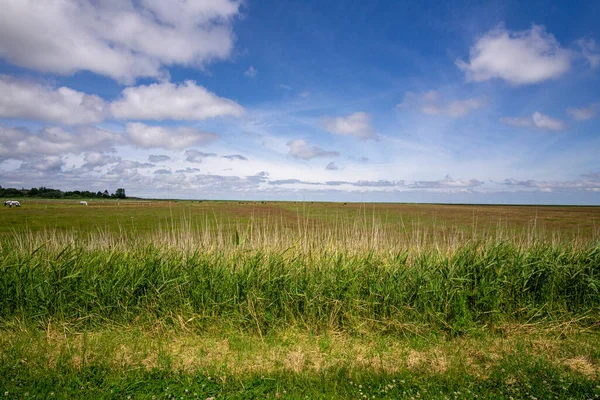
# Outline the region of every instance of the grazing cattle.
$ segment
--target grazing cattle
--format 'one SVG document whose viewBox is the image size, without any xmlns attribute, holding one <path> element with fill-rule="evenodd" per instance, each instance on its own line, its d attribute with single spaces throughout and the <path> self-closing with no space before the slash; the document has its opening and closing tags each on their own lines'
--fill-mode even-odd
<svg viewBox="0 0 600 400">
<path fill-rule="evenodd" d="M 6 200 L 5 205 L 8 205 L 9 207 L 16 206 L 14 207 L 19 207 L 21 206 L 19 201 L 7 201 Z"/>
<path fill-rule="evenodd" d="M 81 205 L 88 206 L 88 203 L 85 201 L 80 201 L 79 204 Z"/>
<path fill-rule="evenodd" d="M 12 206 L 12 202 L 11 200 L 7 200 L 4 202 L 4 206 L 8 206 L 7 205 L 10 207 Z"/>
</svg>

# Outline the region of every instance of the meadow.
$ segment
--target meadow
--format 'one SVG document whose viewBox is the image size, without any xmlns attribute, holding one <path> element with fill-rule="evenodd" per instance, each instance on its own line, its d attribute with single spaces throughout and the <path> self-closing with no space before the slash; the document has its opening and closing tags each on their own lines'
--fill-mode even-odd
<svg viewBox="0 0 600 400">
<path fill-rule="evenodd" d="M 0 394 L 10 398 L 437 398 L 597 398 L 600 394 L 600 207 L 439 205 L 334 203 L 98 200 L 81 207 L 77 201 L 27 200 L 20 209 L 4 207 L 0 213 Z"/>
</svg>

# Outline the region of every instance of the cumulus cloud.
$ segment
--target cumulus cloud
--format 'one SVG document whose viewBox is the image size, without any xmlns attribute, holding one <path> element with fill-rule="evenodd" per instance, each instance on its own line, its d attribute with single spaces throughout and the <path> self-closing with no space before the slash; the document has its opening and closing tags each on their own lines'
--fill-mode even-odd
<svg viewBox="0 0 600 400">
<path fill-rule="evenodd" d="M 567 110 L 568 114 L 573 118 L 579 121 L 587 120 L 595 117 L 600 109 L 600 103 L 594 103 L 585 107 L 579 108 L 575 108 L 569 107 Z"/>
<path fill-rule="evenodd" d="M 327 164 L 325 168 L 327 170 L 339 170 L 339 168 L 335 162 L 331 162 Z"/>
<path fill-rule="evenodd" d="M 167 169 L 157 169 L 159 170 L 155 170 L 154 173 L 156 175 L 170 175 L 172 174 L 171 170 Z"/>
<path fill-rule="evenodd" d="M 476 179 L 454 179 L 447 175 L 444 179 L 433 181 L 416 181 L 410 185 L 411 188 L 428 189 L 466 189 L 481 186 L 484 182 L 480 181 Z"/>
<path fill-rule="evenodd" d="M 518 127 L 533 127 L 544 130 L 551 130 L 558 131 L 562 130 L 566 128 L 566 124 L 562 121 L 543 114 L 539 112 L 534 112 L 531 117 L 505 117 L 500 119 L 501 122 L 507 125 Z"/>
<path fill-rule="evenodd" d="M 97 152 L 89 152 L 85 154 L 84 159 L 84 163 L 81 168 L 90 170 L 98 167 L 102 167 L 106 165 L 117 163 L 121 161 L 121 157 L 116 156 L 114 155 Z"/>
<path fill-rule="evenodd" d="M 325 130 L 335 134 L 352 136 L 364 139 L 373 139 L 377 137 L 376 132 L 371 123 L 371 115 L 365 112 L 356 112 L 344 117 L 324 117 L 322 120 L 322 124 Z"/>
<path fill-rule="evenodd" d="M 327 151 L 320 148 L 316 146 L 312 146 L 308 145 L 306 141 L 302 140 L 294 140 L 287 143 L 289 150 L 289 154 L 294 157 L 305 160 L 309 160 L 314 158 L 325 157 L 332 157 L 340 155 L 337 151 Z"/>
<path fill-rule="evenodd" d="M 494 79 L 501 79 L 515 85 L 532 84 L 559 77 L 570 69 L 571 52 L 563 48 L 553 35 L 547 32 L 544 26 L 532 25 L 531 29 L 522 31 L 509 31 L 502 25 L 481 36 L 470 50 L 469 61 L 457 60 L 456 65 L 465 73 L 468 80 L 478 82 Z"/>
<path fill-rule="evenodd" d="M 242 116 L 243 108 L 234 101 L 219 97 L 193 81 L 189 80 L 179 84 L 166 82 L 127 88 L 123 90 L 121 98 L 114 101 L 110 106 L 110 110 L 115 118 L 129 120 L 133 119 L 142 120 L 163 120 L 167 119 L 178 120 L 200 120 L 217 117 L 228 116 Z"/>
<path fill-rule="evenodd" d="M 61 156 L 46 156 L 39 158 L 30 160 L 22 163 L 20 169 L 23 171 L 56 172 L 61 171 L 65 163 Z"/>
<path fill-rule="evenodd" d="M 171 160 L 171 157 L 166 155 L 149 155 L 148 157 L 148 161 L 152 163 L 156 163 L 163 162 Z"/>
<path fill-rule="evenodd" d="M 72 131 L 56 127 L 45 128 L 36 133 L 25 129 L 8 127 L 0 125 L 0 156 L 7 158 L 19 158 L 32 155 L 63 155 L 67 153 L 80 154 L 87 151 L 114 151 L 114 145 L 123 141 L 121 136 L 108 131 L 92 127 L 82 127 Z"/>
<path fill-rule="evenodd" d="M 149 163 L 142 163 L 137 161 L 127 160 L 121 160 L 108 171 L 108 175 L 119 176 L 126 174 L 136 174 L 138 169 L 144 169 L 148 168 L 155 167 L 155 164 Z"/>
<path fill-rule="evenodd" d="M 258 72 L 253 66 L 251 66 L 245 71 L 244 75 L 249 78 L 253 78 L 257 76 Z"/>
<path fill-rule="evenodd" d="M 248 161 L 248 158 L 238 154 L 235 154 L 231 155 L 226 155 L 221 157 L 227 159 L 234 161 L 232 160 Z"/>
<path fill-rule="evenodd" d="M 84 124 L 101 122 L 104 118 L 104 102 L 98 95 L 89 95 L 66 87 L 54 88 L 48 85 L 43 85 L 15 79 L 4 75 L 0 75 L 0 117 L 7 118 L 20 118 L 47 121 L 62 124 Z"/>
<path fill-rule="evenodd" d="M 414 108 L 425 114 L 448 116 L 454 118 L 464 117 L 472 111 L 483 107 L 486 103 L 484 99 L 478 98 L 470 98 L 462 100 L 456 100 L 448 102 L 442 101 L 438 92 L 432 90 L 421 94 L 410 92 L 405 93 L 404 98 L 402 103 L 398 104 L 398 107 L 405 107 Z"/>
<path fill-rule="evenodd" d="M 165 73 L 164 66 L 181 65 L 201 68 L 210 61 L 228 58 L 233 48 L 234 36 L 230 23 L 239 13 L 240 1 L 230 0 L 197 1 L 175 0 L 167 2 L 160 0 L 148 0 L 96 1 L 92 0 L 58 1 L 21 0 L 4 2 L 0 16 L 0 56 L 13 64 L 36 70 L 67 75 L 84 70 L 111 77 L 117 80 L 131 82 L 137 77 L 162 77 Z"/>
<path fill-rule="evenodd" d="M 186 150 L 185 154 L 186 158 L 187 161 L 197 163 L 202 163 L 202 161 L 206 158 L 213 157 L 217 157 L 217 154 L 213 153 L 209 153 L 203 152 L 196 150 Z"/>
<path fill-rule="evenodd" d="M 173 127 L 149 126 L 142 123 L 126 123 L 126 133 L 130 142 L 135 145 L 144 148 L 182 149 L 188 147 L 198 145 L 204 145 L 212 142 L 220 137 L 216 134 L 202 131 L 194 128 L 184 127 Z"/>
</svg>

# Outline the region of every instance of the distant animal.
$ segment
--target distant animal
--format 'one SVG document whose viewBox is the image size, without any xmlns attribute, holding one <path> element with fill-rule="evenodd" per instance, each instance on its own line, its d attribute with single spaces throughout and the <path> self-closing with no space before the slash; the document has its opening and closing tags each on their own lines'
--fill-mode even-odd
<svg viewBox="0 0 600 400">
<path fill-rule="evenodd" d="M 88 206 L 88 203 L 85 201 L 80 201 L 79 204 L 81 205 Z"/>
<path fill-rule="evenodd" d="M 7 205 L 10 207 L 12 206 L 12 202 L 11 200 L 7 200 L 4 202 L 4 206 L 8 206 Z"/>
<path fill-rule="evenodd" d="M 8 200 L 10 201 L 5 201 L 4 205 L 6 206 L 7 205 L 10 207 L 14 206 L 17 207 L 21 207 L 20 202 L 16 201 L 12 201 Z"/>
</svg>

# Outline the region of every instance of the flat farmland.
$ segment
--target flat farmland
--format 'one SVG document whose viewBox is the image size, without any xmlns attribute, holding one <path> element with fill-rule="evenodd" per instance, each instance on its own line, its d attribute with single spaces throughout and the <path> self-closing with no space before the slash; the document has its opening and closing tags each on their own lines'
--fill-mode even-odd
<svg viewBox="0 0 600 400">
<path fill-rule="evenodd" d="M 77 201 L 23 200 L 20 208 L 0 209 L 0 386 L 9 397 L 192 398 L 550 398 L 593 398 L 600 395 L 600 207 L 444 205 L 217 201 L 92 200 L 86 208 Z"/>
<path fill-rule="evenodd" d="M 141 234 L 151 232 L 163 228 L 191 224 L 196 227 L 225 227 L 238 226 L 249 222 L 294 225 L 299 221 L 327 229 L 335 228 L 336 224 L 359 223 L 362 228 L 376 226 L 403 231 L 426 231 L 430 233 L 454 231 L 472 235 L 509 233 L 513 235 L 534 234 L 541 238 L 551 236 L 581 240 L 596 239 L 600 230 L 600 207 L 590 206 L 513 206 L 491 205 L 445 205 L 427 204 L 345 203 L 235 201 L 99 200 L 89 201 L 89 207 L 81 206 L 78 200 L 48 200 L 26 199 L 20 209 L 4 207 L 1 219 L 0 233 L 29 230 L 33 232 L 50 229 L 68 232 L 74 230 L 85 232 L 102 230 L 114 233 L 133 230 Z"/>
</svg>

